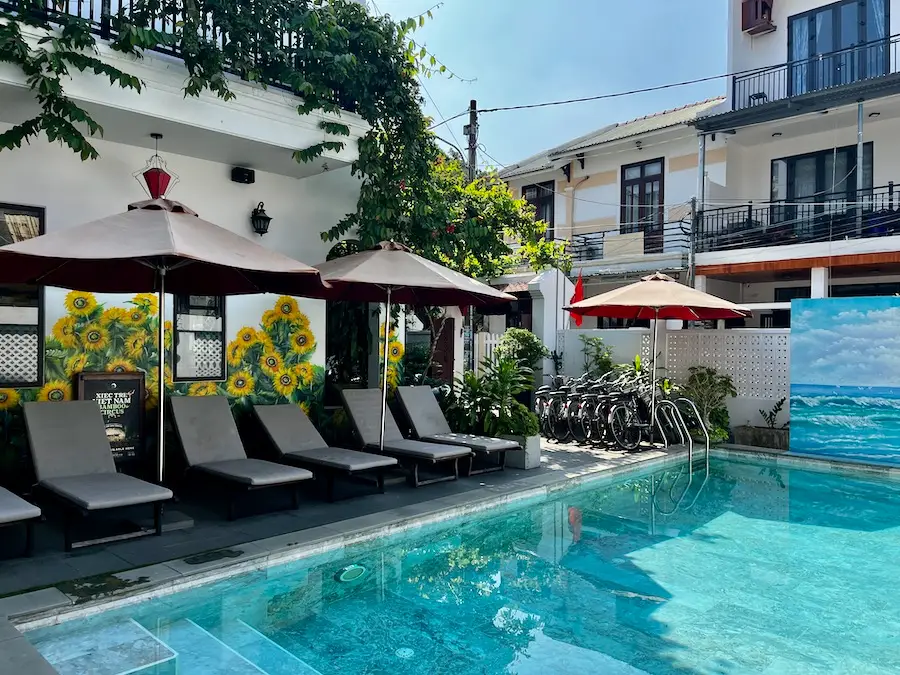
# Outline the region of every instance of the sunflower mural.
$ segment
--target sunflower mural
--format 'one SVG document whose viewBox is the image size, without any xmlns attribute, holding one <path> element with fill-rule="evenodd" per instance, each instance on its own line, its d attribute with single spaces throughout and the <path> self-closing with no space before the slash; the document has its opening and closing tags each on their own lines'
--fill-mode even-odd
<svg viewBox="0 0 900 675">
<path fill-rule="evenodd" d="M 397 388 L 402 381 L 403 371 L 403 364 L 404 346 L 398 336 L 396 324 L 392 322 L 388 339 L 388 360 L 387 381 L 389 390 L 393 390 Z M 379 372 L 382 379 L 384 376 L 384 345 L 385 323 L 381 323 L 379 330 L 379 361 L 380 365 Z"/>
</svg>

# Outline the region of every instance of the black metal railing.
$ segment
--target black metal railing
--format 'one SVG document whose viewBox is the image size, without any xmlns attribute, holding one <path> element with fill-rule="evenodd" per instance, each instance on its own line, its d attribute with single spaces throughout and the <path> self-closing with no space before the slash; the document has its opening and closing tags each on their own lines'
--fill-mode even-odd
<svg viewBox="0 0 900 675">
<path fill-rule="evenodd" d="M 734 77 L 732 84 L 732 109 L 736 111 L 819 91 L 829 90 L 856 83 L 879 78 L 898 72 L 900 65 L 898 58 L 900 35 L 890 37 L 819 55 L 810 58 L 781 64 Z"/>
<path fill-rule="evenodd" d="M 886 186 L 863 190 L 859 196 L 854 192 L 820 194 L 807 200 L 776 201 L 704 210 L 698 214 L 696 249 L 698 253 L 802 243 L 810 243 L 869 238 L 900 234 L 900 190 L 890 183 Z"/>
<path fill-rule="evenodd" d="M 626 256 L 671 253 L 687 253 L 689 245 L 689 224 L 686 220 L 669 222 L 654 226 L 639 226 L 622 228 L 624 231 L 617 230 L 571 235 L 569 250 L 574 262 L 588 262 Z M 635 242 L 619 235 L 632 233 L 644 232 L 642 247 L 635 251 Z"/>
<path fill-rule="evenodd" d="M 102 39 L 113 39 L 117 36 L 112 19 L 121 13 L 126 17 L 132 17 L 134 10 L 130 0 L 37 0 L 29 6 L 29 11 L 39 11 L 48 23 L 54 23 L 54 18 L 64 15 L 81 18 L 89 23 L 92 31 Z M 214 43 L 221 49 L 225 49 L 229 42 L 248 39 L 246 35 L 230 35 L 216 23 L 214 12 L 207 12 L 203 18 L 198 34 L 200 38 Z M 180 10 L 154 19 L 147 27 L 167 35 L 176 35 L 176 29 L 182 22 L 182 15 Z M 282 46 L 286 51 L 303 43 L 304 37 L 297 32 L 275 27 Z M 152 50 L 181 59 L 180 48 L 175 43 L 158 45 Z M 247 80 L 246 63 L 242 68 L 226 62 L 225 71 Z M 16 13 L 21 5 L 15 0 L 0 0 L 0 10 Z M 355 111 L 355 102 L 343 100 L 336 91 L 332 99 L 345 110 Z M 265 84 L 301 94 L 287 84 L 271 78 Z M 258 64 L 265 70 L 265 62 L 261 57 Z"/>
</svg>

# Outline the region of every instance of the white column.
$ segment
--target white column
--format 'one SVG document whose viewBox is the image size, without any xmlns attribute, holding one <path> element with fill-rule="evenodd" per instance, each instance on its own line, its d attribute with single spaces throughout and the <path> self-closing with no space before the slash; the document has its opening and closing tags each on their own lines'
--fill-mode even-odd
<svg viewBox="0 0 900 675">
<path fill-rule="evenodd" d="M 822 267 L 811 269 L 811 298 L 825 298 L 829 297 L 830 272 L 830 268 Z"/>
<path fill-rule="evenodd" d="M 707 277 L 703 275 L 695 276 L 694 283 L 694 288 L 702 292 L 707 292 Z"/>
</svg>

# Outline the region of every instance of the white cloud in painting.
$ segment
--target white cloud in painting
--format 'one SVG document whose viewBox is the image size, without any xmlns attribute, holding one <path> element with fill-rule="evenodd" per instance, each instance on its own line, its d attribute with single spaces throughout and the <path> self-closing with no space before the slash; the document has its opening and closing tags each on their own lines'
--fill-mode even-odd
<svg viewBox="0 0 900 675">
<path fill-rule="evenodd" d="M 900 297 L 856 298 L 798 301 L 793 314 L 791 342 L 791 378 L 793 383 L 868 386 L 900 386 Z"/>
</svg>

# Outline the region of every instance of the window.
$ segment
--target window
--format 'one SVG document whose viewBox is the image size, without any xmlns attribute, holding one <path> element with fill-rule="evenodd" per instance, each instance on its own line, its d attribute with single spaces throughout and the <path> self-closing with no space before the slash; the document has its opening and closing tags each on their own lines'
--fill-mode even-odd
<svg viewBox="0 0 900 675">
<path fill-rule="evenodd" d="M 645 234 L 644 245 L 645 253 L 662 252 L 663 244 L 664 163 L 664 159 L 660 158 L 645 162 L 622 166 L 620 232 L 624 234 L 641 232 Z"/>
<path fill-rule="evenodd" d="M 797 95 L 887 74 L 889 66 L 887 31 L 889 24 L 889 2 L 885 0 L 843 0 L 836 3 L 791 17 L 789 21 L 790 95 Z"/>
<path fill-rule="evenodd" d="M 174 299 L 175 314 L 174 335 L 174 352 L 175 356 L 174 379 L 179 381 L 224 380 L 226 375 L 225 358 L 225 301 L 223 296 L 199 295 L 176 295 Z"/>
<path fill-rule="evenodd" d="M 44 320 L 43 295 L 40 286 L 0 284 L 0 386 L 15 387 L 38 386 L 42 384 L 43 374 L 43 326 Z M 0 246 L 31 239 L 44 233 L 45 221 L 45 209 L 7 204 L 0 204 Z"/>
<path fill-rule="evenodd" d="M 555 185 L 554 181 L 545 182 L 526 186 L 522 188 L 523 198 L 530 204 L 535 207 L 537 220 L 543 221 L 547 224 L 546 237 L 547 240 L 553 240 L 555 236 L 554 229 L 555 195 Z"/>
</svg>

